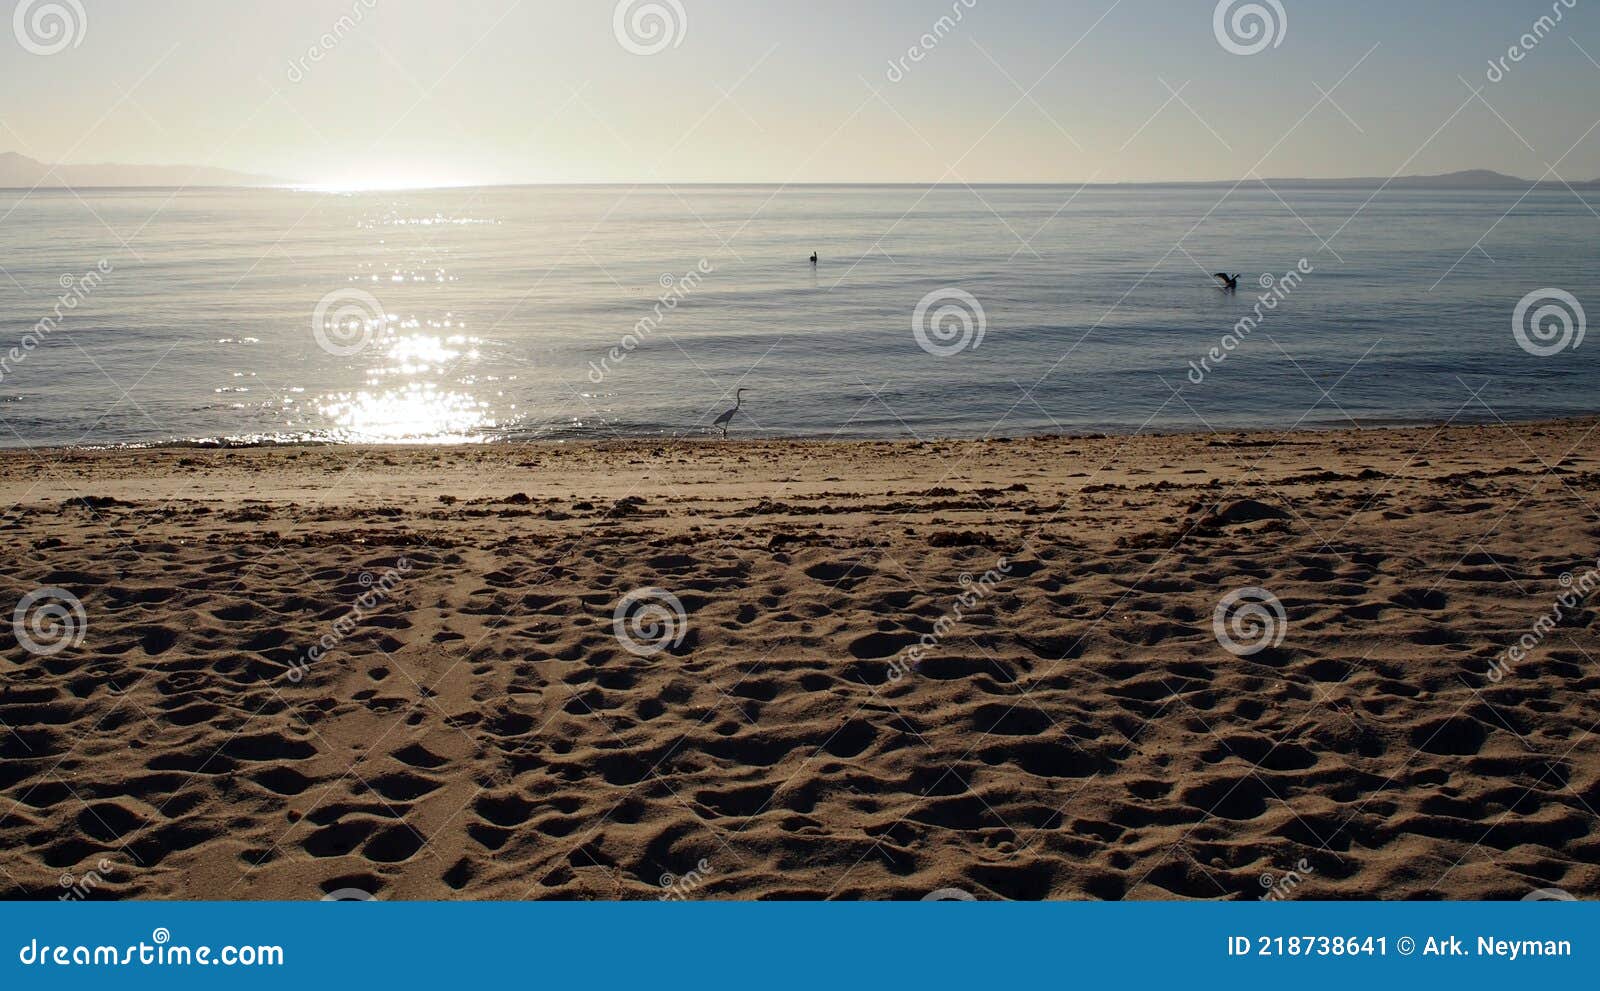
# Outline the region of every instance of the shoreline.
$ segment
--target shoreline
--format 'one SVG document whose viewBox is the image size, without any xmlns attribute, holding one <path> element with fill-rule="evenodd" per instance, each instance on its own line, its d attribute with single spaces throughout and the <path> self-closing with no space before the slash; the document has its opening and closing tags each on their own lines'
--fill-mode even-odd
<svg viewBox="0 0 1600 991">
<path fill-rule="evenodd" d="M 1148 428 L 1136 431 L 1115 430 L 1005 434 L 992 437 L 977 435 L 932 435 L 925 438 L 848 435 L 805 435 L 723 439 L 714 435 L 629 435 L 597 436 L 592 432 L 574 436 L 521 439 L 490 439 L 434 443 L 410 441 L 387 443 L 299 440 L 269 441 L 190 440 L 102 445 L 61 445 L 9 446 L 0 441 L 0 458 L 31 453 L 42 455 L 87 452 L 186 452 L 307 450 L 386 451 L 457 451 L 624 446 L 659 446 L 663 444 L 712 447 L 726 445 L 790 445 L 801 447 L 874 444 L 885 445 L 1018 443 L 1064 441 L 1096 441 L 1139 438 L 1244 437 L 1307 435 L 1318 436 L 1352 433 L 1488 428 L 1512 429 L 1578 425 L 1600 422 L 1600 411 L 1560 417 L 1538 417 L 1526 419 L 1460 415 L 1449 421 L 1434 418 L 1375 420 L 1355 426 L 1339 425 L 1348 421 L 1329 420 L 1302 424 L 1290 430 L 1267 427 L 1207 429 Z"/>
</svg>

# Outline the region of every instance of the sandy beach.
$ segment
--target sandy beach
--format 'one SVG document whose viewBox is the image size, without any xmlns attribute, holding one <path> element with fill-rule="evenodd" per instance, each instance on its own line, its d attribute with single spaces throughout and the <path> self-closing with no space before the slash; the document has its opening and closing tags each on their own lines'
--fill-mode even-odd
<svg viewBox="0 0 1600 991">
<path fill-rule="evenodd" d="M 72 597 L 64 611 L 0 625 L 0 878 L 11 898 L 313 899 L 362 892 L 384 899 L 920 899 L 937 892 L 988 899 L 1522 898 L 1544 888 L 1600 896 L 1599 637 L 1586 600 L 1600 548 L 1595 421 L 1381 431 L 924 443 L 634 443 L 502 447 L 3 452 L 5 610 L 45 589 Z"/>
</svg>

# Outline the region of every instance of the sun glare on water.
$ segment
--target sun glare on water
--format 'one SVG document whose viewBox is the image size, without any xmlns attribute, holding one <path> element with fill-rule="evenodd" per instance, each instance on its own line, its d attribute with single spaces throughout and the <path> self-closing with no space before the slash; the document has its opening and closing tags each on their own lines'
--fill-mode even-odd
<svg viewBox="0 0 1600 991">
<path fill-rule="evenodd" d="M 496 425 L 487 403 L 478 398 L 453 376 L 479 360 L 480 339 L 463 334 L 406 333 L 382 341 L 380 357 L 365 374 L 365 388 L 325 395 L 316 405 L 320 415 L 342 442 L 374 444 L 429 444 L 480 443 Z M 450 327 L 455 321 L 429 322 L 430 328 Z"/>
<path fill-rule="evenodd" d="M 474 185 L 470 182 L 425 176 L 378 176 L 374 177 L 354 177 L 301 185 L 293 187 L 303 192 L 338 194 L 355 194 L 440 189 L 465 188 Z"/>
<path fill-rule="evenodd" d="M 320 403 L 320 412 L 335 428 L 340 440 L 350 443 L 383 444 L 427 444 L 482 443 L 486 432 L 495 426 L 486 404 L 463 392 L 440 388 L 432 383 L 413 383 L 396 389 L 376 391 L 365 390 L 328 396 Z"/>
</svg>

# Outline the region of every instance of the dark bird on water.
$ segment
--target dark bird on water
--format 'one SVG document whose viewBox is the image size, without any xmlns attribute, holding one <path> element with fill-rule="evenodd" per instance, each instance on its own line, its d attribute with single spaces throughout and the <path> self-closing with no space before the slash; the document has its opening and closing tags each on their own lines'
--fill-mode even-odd
<svg viewBox="0 0 1600 991">
<path fill-rule="evenodd" d="M 814 252 L 810 259 L 811 264 L 815 267 L 819 264 L 819 255 Z"/>
<path fill-rule="evenodd" d="M 1225 292 L 1236 292 L 1239 286 L 1239 282 L 1242 277 L 1241 275 L 1236 275 L 1230 276 L 1225 273 L 1215 273 L 1214 278 L 1218 280 Z"/>
<path fill-rule="evenodd" d="M 728 426 L 742 408 L 742 396 L 746 389 L 739 389 L 736 394 L 736 406 L 719 416 L 714 423 L 714 427 L 720 428 L 722 433 L 722 439 L 727 439 Z"/>
</svg>

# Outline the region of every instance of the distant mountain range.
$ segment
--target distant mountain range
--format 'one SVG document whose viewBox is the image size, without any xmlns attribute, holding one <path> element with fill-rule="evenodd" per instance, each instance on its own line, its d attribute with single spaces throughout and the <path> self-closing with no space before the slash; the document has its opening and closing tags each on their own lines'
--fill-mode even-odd
<svg viewBox="0 0 1600 991">
<path fill-rule="evenodd" d="M 1523 190 L 1533 187 L 1548 187 L 1565 189 L 1566 185 L 1558 181 L 1538 182 L 1487 170 L 1470 170 L 1437 175 L 1404 176 L 1391 179 L 1375 178 L 1323 179 L 1268 179 L 1263 181 L 1270 185 L 1366 188 L 1374 188 L 1386 185 L 1393 188 L 1474 189 L 1510 189 Z M 1600 179 L 1569 183 L 1574 188 L 1600 189 Z M 1232 183 L 1210 183 L 1206 185 L 1232 185 Z"/>
<path fill-rule="evenodd" d="M 14 152 L 0 153 L 0 188 L 175 187 L 196 186 L 219 187 L 257 187 L 290 185 L 282 180 L 209 167 L 178 165 L 128 165 L 118 164 L 50 165 Z"/>
<path fill-rule="evenodd" d="M 300 185 L 293 181 L 205 166 L 98 164 L 52 166 L 14 152 L 0 153 L 0 188 L 183 187 L 283 187 Z M 1272 187 L 1373 188 L 1487 189 L 1524 190 L 1531 188 L 1566 189 L 1561 182 L 1538 182 L 1487 170 L 1471 170 L 1438 175 L 1417 175 L 1386 179 L 1377 177 L 1333 179 L 1283 178 L 1245 181 L 1245 185 L 1262 181 Z M 1195 186 L 1228 187 L 1236 184 L 1228 181 L 1206 182 L 1168 182 L 1120 184 L 1132 186 Z M 1600 179 L 1570 183 L 1574 189 L 1600 189 Z"/>
</svg>

